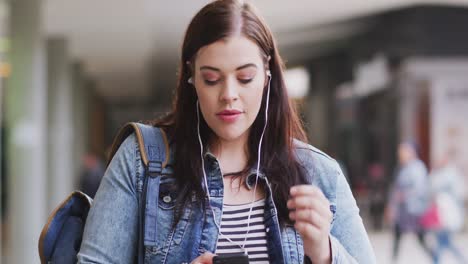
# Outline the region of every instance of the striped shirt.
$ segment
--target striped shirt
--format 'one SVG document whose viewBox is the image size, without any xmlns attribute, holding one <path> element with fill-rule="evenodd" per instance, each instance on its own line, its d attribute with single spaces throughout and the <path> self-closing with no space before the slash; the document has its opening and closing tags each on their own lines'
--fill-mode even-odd
<svg viewBox="0 0 468 264">
<path fill-rule="evenodd" d="M 253 203 L 248 234 L 247 233 L 247 226 L 249 213 L 251 205 L 250 203 L 237 205 L 233 205 L 223 204 L 223 213 L 221 223 L 221 233 L 218 237 L 218 241 L 216 250 L 216 254 L 235 253 L 244 252 L 241 248 L 246 237 L 245 248 L 248 254 L 250 263 L 255 263 L 260 264 L 269 263 L 266 235 L 264 220 L 264 215 L 265 199 L 261 199 Z M 235 244 L 227 240 L 226 237 L 232 240 Z"/>
</svg>

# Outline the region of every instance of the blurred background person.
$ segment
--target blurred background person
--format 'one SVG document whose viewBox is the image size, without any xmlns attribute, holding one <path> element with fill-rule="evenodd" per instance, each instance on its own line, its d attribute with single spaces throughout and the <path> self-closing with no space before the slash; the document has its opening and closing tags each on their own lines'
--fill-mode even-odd
<svg viewBox="0 0 468 264">
<path fill-rule="evenodd" d="M 435 232 L 436 240 L 436 244 L 433 257 L 434 263 L 441 263 L 442 252 L 449 251 L 455 256 L 459 263 L 467 263 L 466 259 L 458 248 L 454 244 L 452 238 L 453 234 L 462 230 L 464 222 L 464 213 L 465 183 L 462 175 L 460 171 L 454 163 L 455 151 L 448 151 L 441 159 L 436 162 L 435 167 L 430 174 L 431 191 L 438 211 L 440 227 Z"/>
<path fill-rule="evenodd" d="M 420 224 L 420 217 L 426 210 L 428 206 L 429 196 L 427 169 L 423 162 L 418 158 L 416 145 L 411 142 L 407 141 L 399 144 L 398 153 L 399 166 L 397 170 L 397 174 L 396 179 L 390 193 L 389 205 L 386 209 L 386 214 L 387 220 L 393 224 L 393 233 L 394 237 L 393 244 L 393 262 L 397 259 L 402 234 L 410 232 L 415 233 L 422 248 L 431 256 L 431 250 L 428 246 L 425 239 L 425 231 Z"/>
<path fill-rule="evenodd" d="M 91 152 L 86 154 L 82 158 L 82 169 L 81 176 L 79 182 L 79 189 L 88 195 L 93 199 L 97 191 L 100 183 L 105 171 L 104 163 L 99 157 L 99 156 Z"/>
</svg>

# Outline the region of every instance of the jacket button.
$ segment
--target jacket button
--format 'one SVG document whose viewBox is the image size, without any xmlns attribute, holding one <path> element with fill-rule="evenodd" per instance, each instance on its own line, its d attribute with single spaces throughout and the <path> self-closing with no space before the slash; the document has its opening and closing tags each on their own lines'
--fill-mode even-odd
<svg viewBox="0 0 468 264">
<path fill-rule="evenodd" d="M 267 234 L 270 230 L 270 228 L 266 228 L 266 229 Z"/>
<path fill-rule="evenodd" d="M 171 202 L 171 200 L 172 200 L 170 196 L 168 195 L 169 196 L 164 196 L 163 199 L 164 202 L 167 203 Z"/>
</svg>

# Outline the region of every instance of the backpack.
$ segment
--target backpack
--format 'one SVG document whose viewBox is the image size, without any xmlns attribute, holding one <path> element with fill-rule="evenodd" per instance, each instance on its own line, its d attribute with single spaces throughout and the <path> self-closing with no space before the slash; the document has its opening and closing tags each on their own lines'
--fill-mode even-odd
<svg viewBox="0 0 468 264">
<path fill-rule="evenodd" d="M 144 245 L 145 223 L 154 223 L 156 220 L 156 216 L 145 213 L 147 206 L 157 205 L 159 197 L 159 186 L 162 170 L 166 167 L 169 160 L 169 145 L 164 131 L 159 128 L 139 123 L 129 123 L 121 128 L 113 142 L 108 165 L 122 143 L 130 134 L 135 133 L 140 151 L 141 156 L 145 169 L 143 184 L 143 189 L 140 195 L 139 203 L 138 246 L 137 258 L 139 263 L 143 263 L 144 259 Z M 81 191 L 74 191 L 53 211 L 48 220 L 41 233 L 38 246 L 41 263 L 77 263 L 77 255 L 81 245 L 82 237 L 87 216 L 92 204 L 92 199 Z"/>
</svg>

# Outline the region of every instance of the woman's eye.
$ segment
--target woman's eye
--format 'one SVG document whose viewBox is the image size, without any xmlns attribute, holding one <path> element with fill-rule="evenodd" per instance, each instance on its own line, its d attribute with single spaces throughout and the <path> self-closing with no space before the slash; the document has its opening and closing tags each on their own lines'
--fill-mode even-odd
<svg viewBox="0 0 468 264">
<path fill-rule="evenodd" d="M 252 78 L 248 79 L 239 79 L 239 81 L 243 84 L 248 84 L 249 83 L 254 79 Z"/>
<path fill-rule="evenodd" d="M 207 80 L 205 79 L 204 81 L 206 85 L 211 85 L 212 86 L 217 84 L 218 82 L 218 80 Z"/>
</svg>

